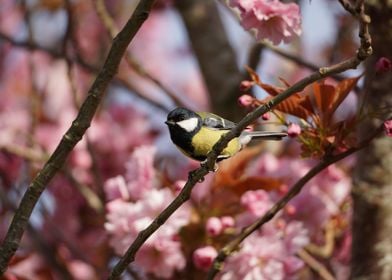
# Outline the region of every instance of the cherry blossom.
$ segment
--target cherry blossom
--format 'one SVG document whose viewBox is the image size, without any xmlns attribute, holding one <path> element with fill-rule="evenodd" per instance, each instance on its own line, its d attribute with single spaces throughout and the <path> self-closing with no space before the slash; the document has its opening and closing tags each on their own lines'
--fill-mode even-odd
<svg viewBox="0 0 392 280">
<path fill-rule="evenodd" d="M 239 9 L 241 21 L 241 25 L 247 30 L 255 30 L 257 40 L 268 39 L 276 45 L 282 42 L 288 43 L 301 34 L 301 22 L 298 4 L 292 3 L 285 4 L 277 0 L 230 0 L 230 6 Z"/>
</svg>

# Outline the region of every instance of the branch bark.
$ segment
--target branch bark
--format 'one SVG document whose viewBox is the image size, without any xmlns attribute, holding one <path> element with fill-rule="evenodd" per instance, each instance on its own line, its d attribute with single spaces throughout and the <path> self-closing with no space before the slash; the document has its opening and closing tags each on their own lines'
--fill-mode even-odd
<svg viewBox="0 0 392 280">
<path fill-rule="evenodd" d="M 353 217 L 352 232 L 353 236 L 352 253 L 352 264 L 351 279 L 374 279 L 387 280 L 392 279 L 392 264 L 391 260 L 392 252 L 392 167 L 392 140 L 384 135 L 378 138 L 358 154 L 358 159 L 354 173 L 354 186 L 352 194 L 353 200 Z M 371 114 L 376 113 L 381 119 L 392 118 L 392 73 L 375 74 L 375 65 L 377 58 L 384 57 L 392 58 L 391 46 L 392 42 L 392 24 L 390 20 L 392 9 L 390 2 L 383 0 L 368 3 L 368 12 L 372 18 L 371 30 L 375 53 L 373 57 L 367 61 L 363 100 L 367 110 Z M 376 126 L 379 125 L 379 121 L 373 119 L 363 123 L 358 137 L 365 135 Z M 388 112 L 382 112 L 381 108 L 386 108 Z"/>
<path fill-rule="evenodd" d="M 212 280 L 221 269 L 225 259 L 237 249 L 244 239 L 257 230 L 273 218 L 280 210 L 286 206 L 289 201 L 299 193 L 305 185 L 309 181 L 323 170 L 332 164 L 364 148 L 384 129 L 381 125 L 379 128 L 374 130 L 374 134 L 361 143 L 358 147 L 352 148 L 347 151 L 323 160 L 306 173 L 301 179 L 296 182 L 287 194 L 283 197 L 269 210 L 260 218 L 252 224 L 244 229 L 242 231 L 238 236 L 221 249 L 212 266 L 208 274 L 207 279 Z"/>
<path fill-rule="evenodd" d="M 148 16 L 154 2 L 154 0 L 141 0 L 137 6 L 133 14 L 119 34 L 114 38 L 113 43 L 106 60 L 90 89 L 87 98 L 83 103 L 77 116 L 70 127 L 64 135 L 53 153 L 42 169 L 34 179 L 23 196 L 13 218 L 4 240 L 0 248 L 0 276 L 4 273 L 10 260 L 16 251 L 28 224 L 29 219 L 34 208 L 46 186 L 62 166 L 75 145 L 79 142 L 90 125 L 93 117 L 109 83 L 115 75 L 122 57 L 128 45 Z"/>
</svg>

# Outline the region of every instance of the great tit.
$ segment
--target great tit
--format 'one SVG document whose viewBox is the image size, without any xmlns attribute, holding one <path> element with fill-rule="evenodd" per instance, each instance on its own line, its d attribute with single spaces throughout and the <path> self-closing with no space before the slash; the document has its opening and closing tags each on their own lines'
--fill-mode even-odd
<svg viewBox="0 0 392 280">
<path fill-rule="evenodd" d="M 236 124 L 217 115 L 207 112 L 194 112 L 185 108 L 177 107 L 169 113 L 165 122 L 169 129 L 171 139 L 174 143 L 186 156 L 199 161 L 205 161 L 208 153 L 210 152 L 214 145 L 221 137 L 232 129 Z M 253 131 L 254 132 L 243 131 L 239 137 L 232 139 L 218 157 L 217 161 L 229 158 L 235 154 L 253 138 L 258 138 L 266 140 L 280 140 L 288 134 L 281 132 Z"/>
</svg>

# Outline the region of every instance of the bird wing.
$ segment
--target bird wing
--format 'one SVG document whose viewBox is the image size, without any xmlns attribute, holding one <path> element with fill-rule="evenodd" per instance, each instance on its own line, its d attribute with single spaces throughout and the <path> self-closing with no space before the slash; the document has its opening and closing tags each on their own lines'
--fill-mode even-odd
<svg viewBox="0 0 392 280">
<path fill-rule="evenodd" d="M 203 126 L 211 129 L 220 130 L 229 130 L 235 127 L 236 123 L 233 122 L 225 119 L 217 115 L 207 112 L 197 112 L 201 117 L 203 121 Z"/>
</svg>

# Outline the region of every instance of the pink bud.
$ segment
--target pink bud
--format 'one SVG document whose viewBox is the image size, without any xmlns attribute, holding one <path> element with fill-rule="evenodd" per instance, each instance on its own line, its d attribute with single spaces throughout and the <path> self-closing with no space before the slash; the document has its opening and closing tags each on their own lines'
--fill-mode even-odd
<svg viewBox="0 0 392 280">
<path fill-rule="evenodd" d="M 376 73 L 385 73 L 391 71 L 392 67 L 392 63 L 388 58 L 384 57 L 380 57 L 376 63 L 375 66 Z"/>
<path fill-rule="evenodd" d="M 282 230 L 286 227 L 286 223 L 285 220 L 284 220 L 280 218 L 278 219 L 277 219 L 275 224 L 278 229 Z"/>
<path fill-rule="evenodd" d="M 210 217 L 207 221 L 206 226 L 206 230 L 208 235 L 212 236 L 216 236 L 220 234 L 222 232 L 223 228 L 222 224 L 220 219 L 216 217 Z"/>
<path fill-rule="evenodd" d="M 285 210 L 287 214 L 291 216 L 296 214 L 297 210 L 295 206 L 289 204 L 289 205 L 286 206 Z"/>
<path fill-rule="evenodd" d="M 174 191 L 177 196 L 181 191 L 185 185 L 186 183 L 187 182 L 183 180 L 179 180 L 175 182 L 174 185 Z"/>
<path fill-rule="evenodd" d="M 266 114 L 265 112 L 262 116 L 262 119 L 266 121 L 268 121 L 270 119 L 270 115 L 268 111 Z"/>
<path fill-rule="evenodd" d="M 247 94 L 245 94 L 243 95 L 238 98 L 238 102 L 240 106 L 244 107 L 248 107 L 249 106 L 253 103 L 253 99 L 255 99 L 253 97 Z"/>
<path fill-rule="evenodd" d="M 223 229 L 230 228 L 234 227 L 235 223 L 235 221 L 233 217 L 229 216 L 224 216 L 220 218 L 220 219 Z"/>
<path fill-rule="evenodd" d="M 287 130 L 288 136 L 293 138 L 298 136 L 298 134 L 299 136 L 301 132 L 301 128 L 298 124 L 292 123 L 288 126 L 288 132 Z"/>
<path fill-rule="evenodd" d="M 384 123 L 384 130 L 386 134 L 388 137 L 392 137 L 392 120 L 386 120 Z"/>
<path fill-rule="evenodd" d="M 254 83 L 251 81 L 245 80 L 241 82 L 240 85 L 240 91 L 244 92 L 249 90 L 253 85 Z"/>
<path fill-rule="evenodd" d="M 218 254 L 215 248 L 211 246 L 205 246 L 207 247 L 202 247 L 195 250 L 193 254 L 193 262 L 197 268 L 198 268 L 204 271 L 207 271 L 213 262 L 217 255 Z"/>
<path fill-rule="evenodd" d="M 287 185 L 286 184 L 282 184 L 279 188 L 278 190 L 279 194 L 284 195 L 289 191 L 289 189 Z"/>
</svg>

